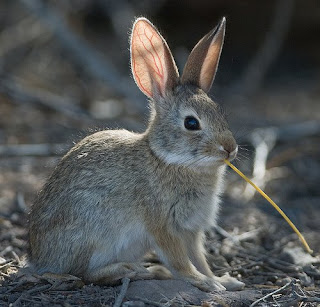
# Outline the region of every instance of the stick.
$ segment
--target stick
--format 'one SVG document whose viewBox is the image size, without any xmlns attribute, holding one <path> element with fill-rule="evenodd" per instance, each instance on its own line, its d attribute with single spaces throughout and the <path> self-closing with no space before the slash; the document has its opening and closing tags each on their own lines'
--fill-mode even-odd
<svg viewBox="0 0 320 307">
<path fill-rule="evenodd" d="M 289 282 L 280 288 L 268 294 L 257 300 L 250 305 L 250 307 L 252 307 L 256 305 L 260 302 L 272 296 L 273 295 L 278 293 L 289 287 L 292 283 L 294 281 L 291 281 Z"/>
<path fill-rule="evenodd" d="M 280 127 L 271 127 L 255 129 L 249 136 L 247 140 L 255 147 L 255 155 L 253 169 L 253 176 L 252 180 L 256 182 L 259 187 L 264 188 L 267 182 L 266 174 L 267 172 L 267 159 L 269 154 L 275 145 L 277 141 L 291 141 L 295 139 L 304 138 L 310 136 L 316 135 L 320 133 L 320 123 L 317 121 L 309 121 L 296 124 L 292 124 Z M 244 191 L 244 195 L 247 200 L 251 199 L 255 195 L 255 190 L 248 184 L 247 184 Z"/>
<path fill-rule="evenodd" d="M 60 156 L 66 152 L 69 147 L 68 145 L 64 144 L 18 144 L 16 145 L 0 145 L 0 157 L 26 156 L 49 156 L 56 155 Z"/>
<path fill-rule="evenodd" d="M 214 227 L 219 234 L 228 239 L 232 241 L 233 243 L 237 244 L 241 243 L 240 242 L 237 238 L 236 239 L 234 235 L 232 235 L 221 227 L 217 225 L 214 226 Z"/>
<path fill-rule="evenodd" d="M 253 134 L 264 134 L 266 129 L 270 135 L 273 134 L 277 142 L 288 142 L 307 137 L 319 135 L 320 131 L 320 122 L 317 120 L 309 120 L 311 121 L 306 121 L 294 124 L 290 124 L 281 126 L 272 126 L 260 128 L 255 129 L 254 131 L 244 138 L 244 142 L 253 143 Z"/>
<path fill-rule="evenodd" d="M 40 105 L 62 114 L 74 120 L 80 120 L 89 124 L 96 124 L 98 120 L 94 118 L 85 110 L 76 105 L 75 101 L 69 98 L 62 97 L 47 91 L 29 87 L 23 86 L 21 81 L 17 78 L 2 78 L 0 69 L 0 92 L 11 98 L 13 103 L 17 104 L 26 103 L 33 105 Z M 129 114 L 121 117 L 123 118 L 116 121 L 116 126 L 123 125 L 130 129 L 137 129 L 143 130 L 144 127 L 139 120 L 131 116 L 133 114 Z"/>
<path fill-rule="evenodd" d="M 31 289 L 23 292 L 15 302 L 13 302 L 12 307 L 21 306 L 21 301 L 28 295 L 34 294 L 35 293 L 44 291 L 50 288 L 52 286 L 47 284 L 48 285 L 44 285 L 37 287 Z"/>
<path fill-rule="evenodd" d="M 132 26 L 132 21 L 136 13 L 132 4 L 127 0 L 111 0 L 107 1 L 103 0 L 99 0 L 98 2 L 101 7 L 110 19 L 113 30 L 121 44 L 121 46 L 127 46 L 128 43 L 127 38 L 128 29 Z"/>
<path fill-rule="evenodd" d="M 117 297 L 113 306 L 116 307 L 121 307 L 122 303 L 123 300 L 126 294 L 130 281 L 130 279 L 125 277 L 125 278 L 122 279 L 122 286 L 119 295 Z"/>
<path fill-rule="evenodd" d="M 17 78 L 7 78 L 5 79 L 1 77 L 0 87 L 0 91 L 6 95 L 12 98 L 14 103 L 22 103 L 39 104 L 53 110 L 63 114 L 73 119 L 80 120 L 92 120 L 90 115 L 84 110 L 76 106 L 76 102 L 71 100 L 54 94 L 47 91 L 24 86 L 22 84 Z"/>
<path fill-rule="evenodd" d="M 266 172 L 266 165 L 268 156 L 270 152 L 273 148 L 275 144 L 276 140 L 276 136 L 275 129 L 272 128 L 268 129 L 262 129 L 256 130 L 251 134 L 251 142 L 255 148 L 255 155 L 253 167 L 253 179 L 260 188 L 264 189 L 266 182 L 265 176 Z M 244 195 L 246 200 L 250 200 L 255 194 L 256 190 L 248 183 L 247 184 L 244 191 Z"/>
<path fill-rule="evenodd" d="M 118 71 L 111 62 L 107 61 L 103 56 L 83 39 L 69 28 L 63 17 L 51 6 L 38 0 L 20 0 L 26 7 L 44 23 L 48 26 L 53 33 L 59 40 L 63 48 L 71 55 L 70 59 L 77 63 L 82 68 L 91 76 L 106 83 L 118 94 L 130 100 L 129 112 L 134 113 L 134 109 L 140 113 L 145 112 L 146 106 L 137 99 L 136 91 L 132 89 L 133 83 L 119 75 Z"/>
<path fill-rule="evenodd" d="M 317 120 L 309 120 L 311 121 L 307 121 L 295 124 L 292 124 L 276 128 L 275 127 L 275 131 L 277 135 L 277 139 L 280 141 L 290 141 L 310 136 L 317 135 L 320 133 L 320 122 Z"/>
<path fill-rule="evenodd" d="M 288 217 L 276 203 L 266 194 L 256 185 L 249 179 L 239 170 L 227 160 L 223 161 L 231 168 L 240 176 L 252 186 L 270 203 L 279 213 L 286 221 L 295 232 L 298 236 L 300 240 L 309 254 L 312 254 L 313 252 L 310 248 L 304 237 Z"/>
<path fill-rule="evenodd" d="M 273 19 L 269 27 L 270 29 L 256 54 L 249 64 L 239 81 L 235 84 L 231 92 L 235 93 L 239 93 L 244 96 L 249 96 L 255 92 L 256 92 L 262 83 L 263 79 L 270 67 L 277 57 L 281 50 L 284 41 L 289 29 L 294 7 L 294 0 L 278 0 L 275 5 Z"/>
<path fill-rule="evenodd" d="M 19 23 L 12 26 L 8 27 L 1 32 L 0 37 L 0 58 L 7 54 L 14 49 L 20 46 L 28 43 L 31 41 L 44 36 L 44 34 L 49 37 L 48 31 L 35 22 L 33 18 L 27 17 L 19 22 Z"/>
</svg>

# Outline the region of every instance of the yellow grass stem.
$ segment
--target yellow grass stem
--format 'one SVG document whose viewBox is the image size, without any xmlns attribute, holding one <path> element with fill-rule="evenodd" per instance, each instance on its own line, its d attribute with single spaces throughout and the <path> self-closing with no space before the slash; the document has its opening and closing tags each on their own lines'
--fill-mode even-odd
<svg viewBox="0 0 320 307">
<path fill-rule="evenodd" d="M 313 252 L 310 248 L 308 244 L 303 236 L 300 232 L 287 216 L 277 204 L 266 194 L 257 186 L 249 179 L 239 170 L 232 164 L 231 164 L 229 160 L 224 160 L 225 163 L 230 167 L 240 176 L 247 182 L 254 187 L 256 191 L 257 191 L 275 208 L 286 221 L 288 223 L 298 236 L 300 240 L 306 249 L 308 253 L 312 254 Z"/>
</svg>

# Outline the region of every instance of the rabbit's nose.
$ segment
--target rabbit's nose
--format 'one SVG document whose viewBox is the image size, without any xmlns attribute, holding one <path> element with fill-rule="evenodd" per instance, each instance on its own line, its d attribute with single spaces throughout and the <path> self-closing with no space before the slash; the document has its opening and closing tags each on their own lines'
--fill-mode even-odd
<svg viewBox="0 0 320 307">
<path fill-rule="evenodd" d="M 221 145 L 220 149 L 228 154 L 227 160 L 228 158 L 228 160 L 232 160 L 236 157 L 238 150 L 238 145 L 236 144 L 224 144 L 226 145 Z"/>
<path fill-rule="evenodd" d="M 237 154 L 238 150 L 238 146 L 235 140 L 230 131 L 227 130 L 220 134 L 217 139 L 220 144 L 220 148 L 219 148 L 224 154 L 225 158 L 231 160 L 235 158 Z"/>
</svg>

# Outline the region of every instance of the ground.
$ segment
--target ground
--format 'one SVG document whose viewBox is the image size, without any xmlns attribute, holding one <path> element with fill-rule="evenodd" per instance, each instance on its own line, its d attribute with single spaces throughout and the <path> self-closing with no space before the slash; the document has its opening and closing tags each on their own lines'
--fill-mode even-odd
<svg viewBox="0 0 320 307">
<path fill-rule="evenodd" d="M 312 1 L 296 1 L 294 11 L 290 0 L 257 2 L 217 1 L 191 1 L 183 14 L 176 14 L 182 3 L 173 0 L 152 2 L 138 1 L 47 1 L 48 7 L 37 0 L 28 1 L 8 0 L 0 3 L 0 282 L 0 306 L 135 306 L 319 306 L 320 302 L 320 144 L 319 32 L 319 13 Z M 230 274 L 247 284 L 242 291 L 205 293 L 180 280 L 123 281 L 120 285 L 112 287 L 84 284 L 78 277 L 66 276 L 62 279 L 51 275 L 40 276 L 24 274 L 22 268 L 28 253 L 28 212 L 38 192 L 61 157 L 74 143 L 95 130 L 119 127 L 141 132 L 146 126 L 148 112 L 146 98 L 139 94 L 130 75 L 127 35 L 133 17 L 145 14 L 158 24 L 168 40 L 181 72 L 187 54 L 199 38 L 206 33 L 221 16 L 227 15 L 227 37 L 218 73 L 210 96 L 222 104 L 240 148 L 235 165 L 258 184 L 285 212 L 303 234 L 313 251 L 312 255 L 308 254 L 292 229 L 261 196 L 253 192 L 237 174 L 228 169 L 218 226 L 208 231 L 206 244 L 210 266 L 216 275 Z M 145 259 L 145 266 L 153 265 L 154 259 Z"/>
<path fill-rule="evenodd" d="M 207 233 L 208 260 L 215 274 L 220 275 L 227 273 L 245 282 L 246 286 L 243 291 L 220 293 L 205 293 L 184 282 L 176 280 L 146 281 L 131 282 L 124 293 L 123 300 L 129 306 L 157 305 L 176 306 L 207 304 L 215 306 L 246 306 L 271 293 L 280 289 L 279 293 L 266 297 L 263 301 L 272 306 L 278 304 L 282 305 L 317 306 L 320 300 L 320 259 L 319 224 L 320 214 L 317 188 L 317 181 L 312 177 L 313 167 L 319 162 L 316 150 L 290 155 L 290 147 L 300 148 L 299 141 L 289 143 L 281 142 L 274 148 L 275 154 L 269 160 L 269 170 L 277 170 L 277 157 L 285 157 L 281 160 L 282 176 L 268 182 L 265 189 L 279 204 L 303 233 L 314 252 L 312 256 L 305 251 L 297 236 L 286 223 L 259 194 L 249 200 L 245 200 L 244 183 L 230 168 L 226 176 L 226 192 L 223 197 L 218 227 Z M 34 198 L 60 157 L 52 155 L 36 157 L 23 154 L 14 156 L 2 156 L 0 160 L 1 215 L 0 226 L 0 270 L 1 274 L 0 305 L 25 306 L 106 306 L 114 304 L 123 286 L 111 287 L 92 285 L 84 285 L 82 281 L 74 277 L 61 280 L 51 276 L 21 276 L 14 274 L 22 266 L 28 248 L 27 235 L 27 213 Z M 51 134 L 49 123 L 58 115 L 40 111 L 42 117 L 46 116 L 46 122 L 40 121 L 41 128 L 28 126 L 31 117 L 36 115 L 33 110 L 24 110 L 24 116 L 19 115 L 19 109 L 4 100 L 1 106 L 3 123 L 6 123 L 6 111 L 11 114 L 7 129 L 11 129 L 10 123 L 15 122 L 15 129 L 22 129 L 19 138 L 32 138 L 37 130 Z M 247 155 L 247 160 L 242 159 L 236 165 L 248 172 L 254 153 L 252 149 Z M 304 145 L 312 141 L 313 137 L 303 140 Z"/>
</svg>

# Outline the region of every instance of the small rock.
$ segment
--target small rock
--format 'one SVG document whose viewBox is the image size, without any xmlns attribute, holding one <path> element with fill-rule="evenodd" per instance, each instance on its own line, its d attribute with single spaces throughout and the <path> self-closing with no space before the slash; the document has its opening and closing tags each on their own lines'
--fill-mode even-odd
<svg viewBox="0 0 320 307">
<path fill-rule="evenodd" d="M 320 260 L 319 256 L 315 257 L 314 257 L 309 254 L 301 247 L 294 247 L 288 246 L 283 249 L 282 258 L 295 264 L 303 266 L 310 264 L 319 262 Z"/>
<path fill-rule="evenodd" d="M 302 286 L 309 286 L 313 285 L 313 282 L 311 278 L 304 272 L 301 273 L 300 274 L 299 272 L 298 277 L 300 281 Z"/>
<path fill-rule="evenodd" d="M 232 259 L 236 256 L 237 252 L 237 250 L 234 246 L 234 244 L 231 240 L 227 239 L 225 239 L 222 241 L 221 250 L 220 249 L 222 256 L 224 256 L 227 260 L 231 260 Z"/>
</svg>

